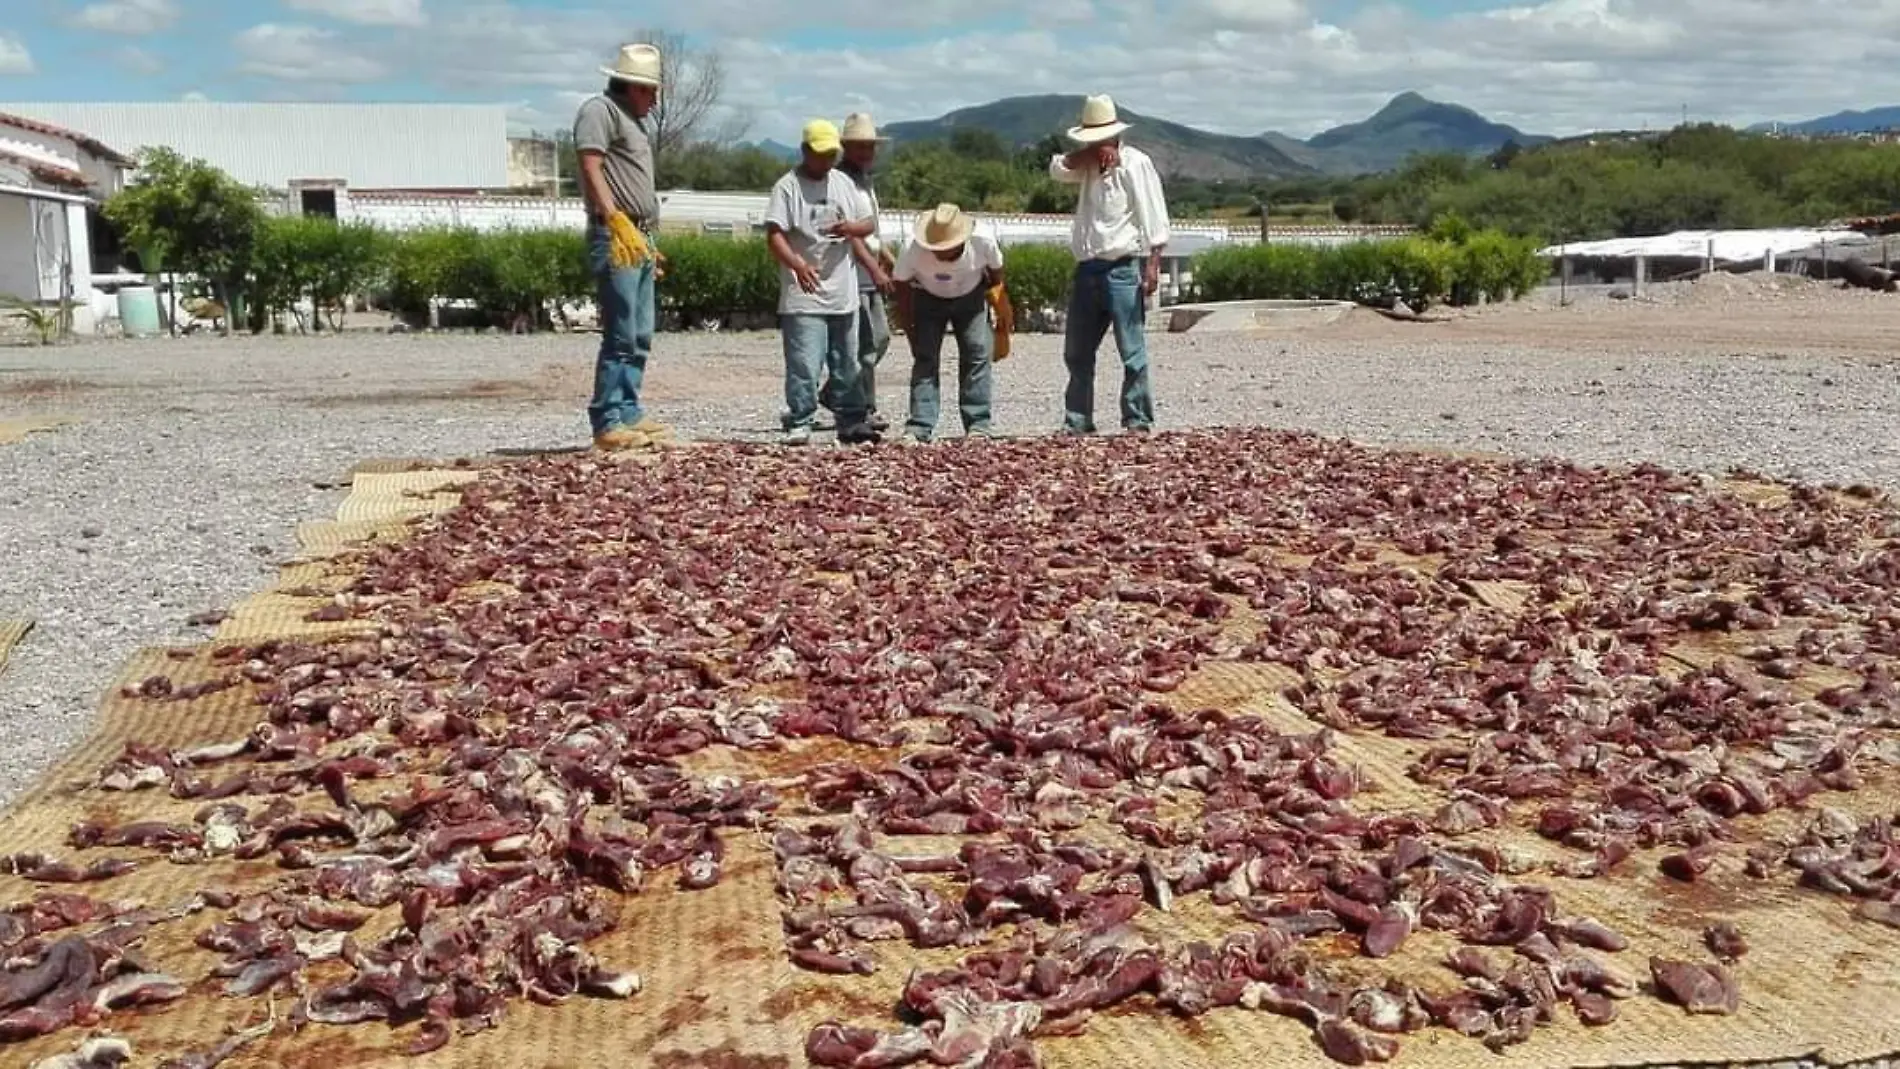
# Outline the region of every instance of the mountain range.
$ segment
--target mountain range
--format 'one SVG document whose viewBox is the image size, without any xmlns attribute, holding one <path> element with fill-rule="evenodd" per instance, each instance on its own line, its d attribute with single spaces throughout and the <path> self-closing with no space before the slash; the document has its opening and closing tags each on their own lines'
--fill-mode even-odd
<svg viewBox="0 0 1900 1069">
<path fill-rule="evenodd" d="M 1431 100 L 1415 92 L 1403 92 L 1366 120 L 1338 126 L 1302 140 L 1273 130 L 1252 137 L 1216 133 L 1121 108 L 1121 117 L 1134 126 L 1127 139 L 1150 153 L 1165 176 L 1207 180 L 1249 180 L 1374 173 L 1395 169 L 1416 152 L 1449 152 L 1476 155 L 1490 154 L 1511 141 L 1528 148 L 1554 139 L 1491 121 L 1462 105 Z M 1068 128 L 1080 111 L 1083 97 L 1070 95 L 1016 96 L 953 111 L 935 118 L 889 123 L 882 132 L 897 142 L 942 140 L 958 129 L 986 129 L 1014 147 L 1033 145 Z M 1848 112 L 1795 123 L 1757 124 L 1748 130 L 1813 134 L 1858 133 L 1900 126 L 1900 106 Z M 774 141 L 760 141 L 752 146 L 782 159 L 796 160 L 797 149 Z"/>
<path fill-rule="evenodd" d="M 1777 131 L 1785 133 L 1814 135 L 1866 133 L 1900 127 L 1900 107 L 1884 107 L 1863 111 L 1844 111 L 1811 120 L 1788 123 L 1759 123 L 1749 127 L 1749 131 L 1760 132 Z"/>
<path fill-rule="evenodd" d="M 1148 151 L 1164 174 L 1210 180 L 1295 177 L 1314 174 L 1354 174 L 1390 170 L 1417 152 L 1488 153 L 1513 140 L 1526 147 L 1549 139 L 1490 121 L 1462 106 L 1433 101 L 1411 91 L 1398 96 L 1366 120 L 1337 127 L 1303 140 L 1274 131 L 1248 137 L 1214 133 L 1121 108 L 1122 118 L 1134 126 L 1128 141 Z M 898 141 L 941 139 L 959 127 L 988 129 L 1014 145 L 1031 144 L 1071 126 L 1083 103 L 1080 96 L 1048 95 L 1010 98 L 953 112 L 932 120 L 892 123 L 885 132 Z"/>
</svg>

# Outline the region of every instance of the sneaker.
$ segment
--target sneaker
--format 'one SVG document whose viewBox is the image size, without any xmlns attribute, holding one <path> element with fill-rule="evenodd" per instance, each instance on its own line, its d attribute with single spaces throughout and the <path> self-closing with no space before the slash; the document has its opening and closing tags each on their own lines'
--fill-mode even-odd
<svg viewBox="0 0 1900 1069">
<path fill-rule="evenodd" d="M 881 438 L 881 433 L 869 421 L 863 421 L 840 429 L 838 433 L 838 441 L 842 444 L 864 444 L 878 442 Z"/>
<path fill-rule="evenodd" d="M 1085 429 L 1078 429 L 1065 424 L 1056 432 L 1059 437 L 1086 437 L 1093 436 L 1096 432 L 1093 428 Z"/>
<path fill-rule="evenodd" d="M 780 440 L 780 444 L 786 446 L 804 446 L 809 444 L 812 432 L 810 427 L 806 426 L 791 428 L 785 432 Z"/>
<path fill-rule="evenodd" d="M 888 419 L 880 413 L 874 412 L 870 414 L 869 424 L 872 429 L 880 433 L 887 432 L 890 428 L 890 423 Z"/>
<path fill-rule="evenodd" d="M 966 429 L 965 436 L 972 439 L 993 439 L 997 437 L 995 432 L 989 425 L 978 425 Z"/>
<path fill-rule="evenodd" d="M 1154 433 L 1152 425 L 1140 424 L 1129 425 L 1124 427 L 1124 433 L 1138 435 L 1150 435 Z"/>
</svg>

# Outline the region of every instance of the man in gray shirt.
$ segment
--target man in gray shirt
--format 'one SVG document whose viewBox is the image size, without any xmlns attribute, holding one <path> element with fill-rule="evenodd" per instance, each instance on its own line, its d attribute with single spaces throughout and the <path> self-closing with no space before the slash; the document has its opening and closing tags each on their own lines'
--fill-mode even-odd
<svg viewBox="0 0 1900 1069">
<path fill-rule="evenodd" d="M 871 115 L 855 112 L 846 118 L 841 134 L 843 153 L 837 168 L 851 178 L 858 195 L 853 218 L 869 218 L 869 233 L 853 232 L 850 239 L 856 261 L 859 297 L 858 349 L 861 387 L 872 428 L 881 433 L 889 429 L 889 422 L 879 412 L 875 373 L 892 344 L 887 298 L 895 290 L 889 271 L 895 260 L 882 247 L 877 228 L 879 207 L 872 171 L 880 145 L 888 139 L 878 135 Z M 820 406 L 836 412 L 837 400 L 832 382 L 826 381 L 820 392 Z"/>
<path fill-rule="evenodd" d="M 877 433 L 870 427 L 859 381 L 858 339 L 859 289 L 851 238 L 873 224 L 854 212 L 858 199 L 855 184 L 835 167 L 842 150 L 838 128 L 826 119 L 807 122 L 801 140 L 801 162 L 773 186 L 765 218 L 768 246 L 780 267 L 779 313 L 785 360 L 785 445 L 807 444 L 818 406 L 819 375 L 828 367 L 835 399 L 840 442 L 876 441 Z"/>
<path fill-rule="evenodd" d="M 661 55 L 651 44 L 623 46 L 614 67 L 600 69 L 610 78 L 604 92 L 581 103 L 574 126 L 581 189 L 588 211 L 587 241 L 590 266 L 597 280 L 602 337 L 597 357 L 594 390 L 588 412 L 596 447 L 607 452 L 649 446 L 668 435 L 668 428 L 643 414 L 640 392 L 656 326 L 655 282 L 662 262 L 650 239 L 660 221 L 653 150 L 645 121 L 657 101 L 661 78 Z"/>
</svg>

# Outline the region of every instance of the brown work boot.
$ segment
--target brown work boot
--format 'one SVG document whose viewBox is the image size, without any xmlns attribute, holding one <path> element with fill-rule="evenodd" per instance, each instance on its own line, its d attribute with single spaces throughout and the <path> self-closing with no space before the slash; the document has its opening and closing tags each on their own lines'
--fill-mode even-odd
<svg viewBox="0 0 1900 1069">
<path fill-rule="evenodd" d="M 644 417 L 636 423 L 624 429 L 639 438 L 651 442 L 672 438 L 672 431 L 670 427 L 649 417 Z"/>
<path fill-rule="evenodd" d="M 630 428 L 617 427 L 596 435 L 593 440 L 594 448 L 603 452 L 615 452 L 627 450 L 643 444 L 646 440 L 645 436 L 634 433 Z"/>
<path fill-rule="evenodd" d="M 594 440 L 595 447 L 601 451 L 612 452 L 643 448 L 660 444 L 671 437 L 670 427 L 649 418 L 643 418 L 635 424 L 616 427 L 597 435 Z"/>
</svg>

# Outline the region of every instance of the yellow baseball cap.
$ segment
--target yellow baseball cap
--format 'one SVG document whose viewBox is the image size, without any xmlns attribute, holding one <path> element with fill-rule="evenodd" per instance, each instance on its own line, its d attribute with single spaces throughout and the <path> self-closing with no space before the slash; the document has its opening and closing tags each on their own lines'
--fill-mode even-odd
<svg viewBox="0 0 1900 1069">
<path fill-rule="evenodd" d="M 806 123 L 803 129 L 801 139 L 802 143 L 813 151 L 823 154 L 835 154 L 842 151 L 842 142 L 840 133 L 836 125 L 829 120 L 815 119 Z"/>
</svg>

